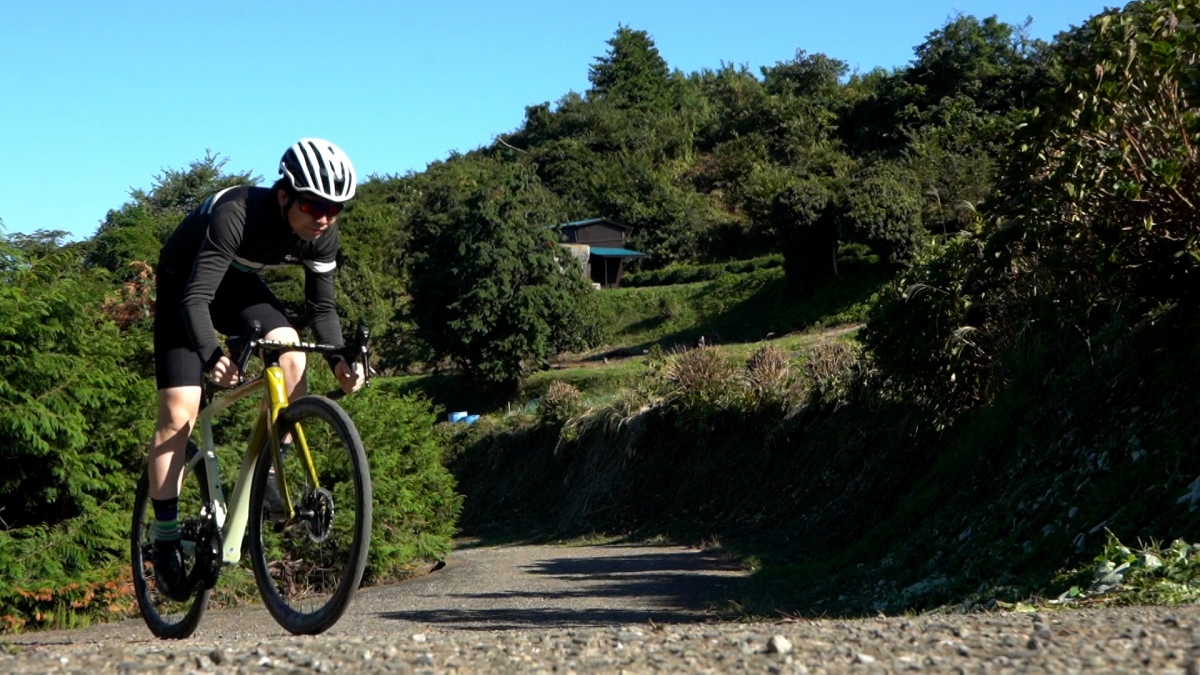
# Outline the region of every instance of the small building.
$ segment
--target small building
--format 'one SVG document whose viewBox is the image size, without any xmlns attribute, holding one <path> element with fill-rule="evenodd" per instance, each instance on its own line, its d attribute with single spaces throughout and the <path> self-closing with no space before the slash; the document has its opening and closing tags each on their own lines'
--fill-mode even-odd
<svg viewBox="0 0 1200 675">
<path fill-rule="evenodd" d="M 558 225 L 560 236 L 560 243 L 574 251 L 582 262 L 584 258 L 582 249 L 586 246 L 586 261 L 584 268 L 585 275 L 602 288 L 617 288 L 624 271 L 624 261 L 645 257 L 646 254 L 625 248 L 625 237 L 629 227 L 607 218 L 600 217 L 585 220 L 575 221 Z"/>
</svg>

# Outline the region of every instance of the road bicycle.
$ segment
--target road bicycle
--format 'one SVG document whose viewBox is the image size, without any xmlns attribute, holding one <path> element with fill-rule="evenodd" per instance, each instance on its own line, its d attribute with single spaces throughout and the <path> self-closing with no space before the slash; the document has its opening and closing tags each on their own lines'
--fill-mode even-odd
<svg viewBox="0 0 1200 675">
<path fill-rule="evenodd" d="M 244 337 L 230 339 L 230 353 L 238 353 L 238 371 L 245 374 L 251 355 L 256 353 L 264 366 L 263 371 L 220 393 L 206 381 L 196 426 L 201 430 L 201 447 L 189 439 L 179 504 L 179 520 L 189 597 L 183 601 L 172 601 L 156 584 L 153 566 L 153 517 L 148 474 L 144 471 L 137 488 L 131 531 L 131 552 L 134 588 L 141 614 L 154 635 L 168 640 L 189 637 L 199 624 L 222 570 L 235 565 L 248 553 L 258 590 L 268 611 L 283 628 L 294 634 L 319 634 L 334 625 L 348 607 L 362 579 L 367 560 L 372 522 L 372 488 L 365 451 L 354 423 L 335 401 L 343 392 L 304 396 L 288 402 L 279 356 L 289 351 L 342 356 L 352 365 L 359 361 L 369 375 L 369 332 L 362 326 L 348 348 L 306 343 L 293 344 L 259 339 L 261 329 L 256 323 Z M 226 499 L 214 443 L 213 419 L 235 403 L 261 393 L 264 402 L 248 442 L 230 498 Z"/>
</svg>

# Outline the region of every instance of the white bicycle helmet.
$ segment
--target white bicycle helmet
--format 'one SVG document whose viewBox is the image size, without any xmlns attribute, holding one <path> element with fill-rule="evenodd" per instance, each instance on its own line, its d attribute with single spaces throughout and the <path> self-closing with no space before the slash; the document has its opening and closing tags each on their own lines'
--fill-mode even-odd
<svg viewBox="0 0 1200 675">
<path fill-rule="evenodd" d="M 315 138 L 304 138 L 287 149 L 281 159 L 279 173 L 286 177 L 294 189 L 300 193 L 312 195 L 331 202 L 342 203 L 354 198 L 356 187 L 356 174 L 351 162 L 344 152 L 331 142 Z"/>
</svg>

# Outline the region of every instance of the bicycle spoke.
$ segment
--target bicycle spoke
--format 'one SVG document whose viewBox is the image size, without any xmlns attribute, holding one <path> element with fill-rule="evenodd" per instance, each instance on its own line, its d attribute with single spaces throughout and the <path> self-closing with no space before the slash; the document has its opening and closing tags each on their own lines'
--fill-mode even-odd
<svg viewBox="0 0 1200 675">
<path fill-rule="evenodd" d="M 310 633 L 323 631 L 338 620 L 360 582 L 365 562 L 371 515 L 369 479 L 360 441 L 344 413 L 331 402 L 321 397 L 307 397 L 296 402 L 285 412 L 292 437 L 305 440 L 320 484 L 314 484 L 305 465 L 305 454 L 300 441 L 283 456 L 281 468 L 295 515 L 283 522 L 271 501 L 268 483 L 276 478 L 261 465 L 256 478 L 256 495 L 263 492 L 261 509 L 251 517 L 251 543 L 256 575 L 269 610 L 291 632 Z"/>
</svg>

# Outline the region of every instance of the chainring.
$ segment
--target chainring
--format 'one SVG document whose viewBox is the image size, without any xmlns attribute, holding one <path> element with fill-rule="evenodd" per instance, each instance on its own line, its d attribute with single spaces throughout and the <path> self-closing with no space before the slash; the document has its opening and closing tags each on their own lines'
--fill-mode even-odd
<svg viewBox="0 0 1200 675">
<path fill-rule="evenodd" d="M 215 586 L 221 570 L 223 541 L 222 535 L 214 517 L 209 513 L 201 518 L 196 528 L 196 538 L 195 561 L 189 576 L 189 582 L 193 587 L 200 586 L 207 589 L 211 589 Z"/>
</svg>

